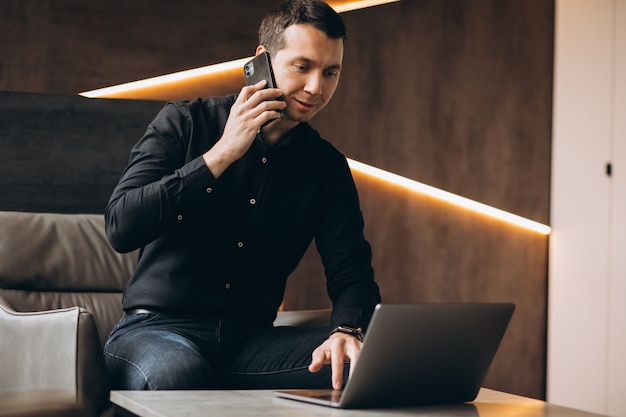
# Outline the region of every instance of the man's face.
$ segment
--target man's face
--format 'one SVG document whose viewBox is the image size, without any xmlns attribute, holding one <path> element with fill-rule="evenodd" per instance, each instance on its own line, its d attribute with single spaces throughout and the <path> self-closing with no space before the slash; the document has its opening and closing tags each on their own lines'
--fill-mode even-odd
<svg viewBox="0 0 626 417">
<path fill-rule="evenodd" d="M 335 91 L 338 84 L 342 64 L 344 48 L 343 39 L 332 39 L 328 37 L 321 31 L 308 24 L 298 24 L 290 26 L 284 31 L 285 47 L 272 55 L 272 65 L 277 85 L 283 92 L 287 105 L 281 114 L 281 118 L 296 122 L 304 122 L 309 120 L 328 103 Z"/>
</svg>

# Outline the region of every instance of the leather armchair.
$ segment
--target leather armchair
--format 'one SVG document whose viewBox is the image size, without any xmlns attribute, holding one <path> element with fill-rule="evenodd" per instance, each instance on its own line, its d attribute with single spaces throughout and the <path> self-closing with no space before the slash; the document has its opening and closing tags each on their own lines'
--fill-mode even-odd
<svg viewBox="0 0 626 417">
<path fill-rule="evenodd" d="M 119 254 L 110 247 L 104 232 L 104 220 L 102 215 L 35 213 L 0 211 L 0 398 L 52 396 L 59 402 L 72 404 L 79 412 L 75 415 L 97 416 L 107 409 L 109 388 L 102 356 L 102 347 L 112 327 L 122 317 L 121 298 L 123 289 L 135 266 L 138 252 Z M 274 325 L 329 325 L 330 311 L 326 310 L 280 312 Z"/>
<path fill-rule="evenodd" d="M 122 315 L 121 292 L 134 267 L 138 253 L 119 254 L 112 250 L 104 234 L 104 221 L 102 215 L 90 215 L 8 212 L 0 212 L 0 369 L 0 394 L 32 392 L 34 398 L 40 393 L 54 393 L 57 397 L 71 400 L 80 406 L 83 415 L 99 415 L 108 403 L 108 386 L 102 355 L 102 347 L 109 331 Z"/>
</svg>

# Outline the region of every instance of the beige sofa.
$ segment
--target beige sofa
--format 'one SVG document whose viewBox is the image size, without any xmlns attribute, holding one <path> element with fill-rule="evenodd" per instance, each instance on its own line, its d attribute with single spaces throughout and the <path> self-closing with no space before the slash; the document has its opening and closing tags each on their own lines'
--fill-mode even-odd
<svg viewBox="0 0 626 417">
<path fill-rule="evenodd" d="M 59 402 L 72 404 L 80 415 L 96 416 L 109 409 L 107 379 L 102 357 L 102 346 L 111 328 L 122 317 L 121 302 L 122 290 L 135 265 L 137 253 L 119 254 L 112 250 L 104 234 L 104 221 L 102 215 L 34 213 L 0 211 L 0 370 L 0 398 L 27 398 L 31 402 L 51 395 Z M 276 325 L 328 325 L 329 311 L 309 311 L 305 312 L 280 312 Z"/>
</svg>

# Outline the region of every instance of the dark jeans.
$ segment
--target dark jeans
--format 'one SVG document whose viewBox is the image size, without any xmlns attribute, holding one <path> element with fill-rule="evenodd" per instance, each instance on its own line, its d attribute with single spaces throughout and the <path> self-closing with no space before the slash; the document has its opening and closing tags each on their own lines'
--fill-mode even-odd
<svg viewBox="0 0 626 417">
<path fill-rule="evenodd" d="M 319 373 L 309 373 L 308 368 L 313 350 L 328 337 L 329 328 L 264 327 L 219 319 L 203 319 L 183 318 L 162 314 L 145 314 L 127 315 L 114 327 L 104 348 L 104 356 L 113 389 L 145 390 L 208 389 L 331 388 L 330 366 L 325 366 Z M 344 375 L 348 375 L 349 364 L 346 364 Z"/>
</svg>

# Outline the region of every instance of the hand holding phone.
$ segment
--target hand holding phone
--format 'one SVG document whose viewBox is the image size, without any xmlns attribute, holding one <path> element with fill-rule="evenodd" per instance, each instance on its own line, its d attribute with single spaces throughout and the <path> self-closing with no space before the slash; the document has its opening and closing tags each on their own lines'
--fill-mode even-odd
<svg viewBox="0 0 626 417">
<path fill-rule="evenodd" d="M 244 65 L 244 74 L 246 82 L 246 85 L 253 85 L 258 83 L 263 80 L 267 81 L 264 89 L 271 88 L 277 88 L 274 76 L 269 53 L 267 51 L 263 51 L 246 63 Z M 275 120 L 275 118 L 264 123 L 262 127 L 263 127 Z M 277 109 L 274 110 L 280 113 L 282 111 Z M 282 100 L 279 98 L 275 100 Z"/>
</svg>

